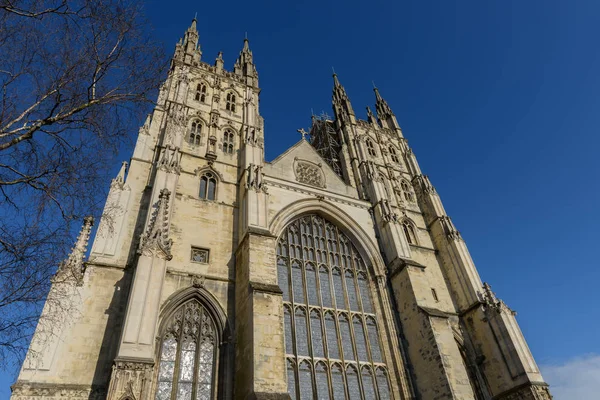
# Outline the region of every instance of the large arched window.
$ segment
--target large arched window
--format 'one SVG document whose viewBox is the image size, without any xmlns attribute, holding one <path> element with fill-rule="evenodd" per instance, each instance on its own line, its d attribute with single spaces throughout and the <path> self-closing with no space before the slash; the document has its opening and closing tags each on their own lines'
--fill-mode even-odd
<svg viewBox="0 0 600 400">
<path fill-rule="evenodd" d="M 200 183 L 200 191 L 199 195 L 201 199 L 211 200 L 215 200 L 216 192 L 217 180 L 215 176 L 212 172 L 206 172 L 201 176 Z"/>
<path fill-rule="evenodd" d="M 334 225 L 318 215 L 308 215 L 295 220 L 287 226 L 277 243 L 278 282 L 283 292 L 286 357 L 288 361 L 288 390 L 292 399 L 375 399 L 386 400 L 391 398 L 386 365 L 381 347 L 380 331 L 377 325 L 377 318 L 371 291 L 370 275 L 361 256 L 349 238 Z"/>
<path fill-rule="evenodd" d="M 160 357 L 155 400 L 170 400 L 213 399 L 216 388 L 216 370 L 218 355 L 218 337 L 215 323 L 211 316 L 198 300 L 192 299 L 183 304 L 171 315 L 161 336 Z"/>
</svg>

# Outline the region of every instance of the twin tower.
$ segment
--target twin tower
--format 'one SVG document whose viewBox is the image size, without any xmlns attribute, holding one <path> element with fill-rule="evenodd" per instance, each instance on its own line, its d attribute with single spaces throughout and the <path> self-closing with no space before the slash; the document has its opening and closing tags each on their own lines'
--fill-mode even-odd
<svg viewBox="0 0 600 400">
<path fill-rule="evenodd" d="M 133 155 L 113 180 L 88 260 L 84 261 L 94 220 L 87 218 L 70 256 L 60 265 L 26 359 L 12 393 L 13 400 L 53 399 L 168 400 L 382 399 L 547 400 L 552 398 L 516 321 L 515 314 L 481 280 L 462 237 L 445 211 L 439 196 L 420 167 L 389 105 L 376 90 L 375 114 L 368 108 L 368 120 L 358 120 L 345 90 L 334 74 L 333 119 L 315 117 L 309 134 L 270 163 L 264 160 L 265 131 L 260 111 L 258 74 L 247 39 L 232 71 L 226 70 L 220 53 L 213 65 L 202 62 L 195 19 L 176 48 L 169 72 L 154 109 L 140 129 Z"/>
</svg>

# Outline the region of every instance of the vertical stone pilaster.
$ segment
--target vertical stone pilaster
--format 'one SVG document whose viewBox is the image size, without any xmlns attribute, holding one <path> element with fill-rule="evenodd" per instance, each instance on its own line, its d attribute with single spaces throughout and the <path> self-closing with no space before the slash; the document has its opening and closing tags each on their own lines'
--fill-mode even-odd
<svg viewBox="0 0 600 400">
<path fill-rule="evenodd" d="M 277 283 L 275 244 L 276 238 L 266 232 L 261 232 L 250 227 L 247 235 L 243 238 L 236 253 L 236 372 L 236 388 L 235 399 L 289 399 L 286 383 L 282 292 Z"/>
</svg>

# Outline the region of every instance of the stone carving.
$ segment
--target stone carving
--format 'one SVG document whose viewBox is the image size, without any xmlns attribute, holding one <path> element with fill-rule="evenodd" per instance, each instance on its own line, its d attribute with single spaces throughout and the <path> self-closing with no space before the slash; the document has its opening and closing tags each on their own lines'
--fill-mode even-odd
<svg viewBox="0 0 600 400">
<path fill-rule="evenodd" d="M 266 186 L 263 181 L 262 165 L 256 165 L 251 163 L 247 168 L 247 172 L 246 189 L 253 189 L 257 191 L 262 191 L 266 192 Z"/>
<path fill-rule="evenodd" d="M 366 169 L 367 177 L 369 181 L 380 181 L 381 178 L 373 161 L 366 161 L 365 165 Z"/>
<path fill-rule="evenodd" d="M 90 216 L 84 218 L 84 222 L 74 246 L 66 260 L 60 263 L 57 271 L 52 280 L 54 282 L 63 282 L 72 278 L 74 278 L 78 286 L 82 283 L 85 270 L 84 260 L 88 245 L 92 227 L 94 222 L 94 218 Z"/>
<path fill-rule="evenodd" d="M 460 233 L 456 228 L 450 218 L 451 217 L 445 216 L 443 216 L 439 218 L 447 238 L 449 240 L 459 241 L 463 239 Z"/>
<path fill-rule="evenodd" d="M 390 222 L 397 223 L 398 221 L 398 214 L 394 213 L 389 204 L 388 200 L 384 199 L 379 203 L 381 203 L 382 217 L 386 222 Z"/>
<path fill-rule="evenodd" d="M 123 161 L 119 172 L 115 178 L 111 181 L 111 185 L 110 186 L 112 190 L 112 188 L 116 188 L 122 190 L 123 190 L 125 186 L 125 177 L 128 165 L 127 161 Z"/>
<path fill-rule="evenodd" d="M 427 175 L 419 175 L 415 178 L 416 184 L 416 185 L 420 190 L 422 193 L 427 194 L 432 194 L 436 193 L 435 189 L 431 183 Z"/>
<path fill-rule="evenodd" d="M 154 256 L 168 260 L 172 259 L 171 251 L 172 241 L 169 237 L 169 205 L 170 191 L 166 188 L 161 190 L 158 201 L 155 207 L 155 210 L 149 222 L 145 232 L 142 234 L 138 253 L 150 257 Z"/>
<path fill-rule="evenodd" d="M 494 310 L 499 313 L 504 312 L 514 315 L 516 315 L 516 312 L 509 308 L 502 300 L 498 299 L 488 283 L 484 283 L 483 286 L 482 301 L 486 304 L 488 308 Z"/>
<path fill-rule="evenodd" d="M 533 383 L 533 384 L 525 386 L 514 391 L 511 391 L 505 395 L 497 398 L 499 400 L 550 400 L 553 398 L 550 393 L 548 386 L 545 384 L 537 384 Z"/>
<path fill-rule="evenodd" d="M 142 127 L 140 128 L 139 133 L 141 135 L 149 135 L 149 127 L 151 118 L 151 114 L 149 114 L 146 119 Z"/>
<path fill-rule="evenodd" d="M 116 360 L 113 366 L 111 379 L 107 399 L 116 400 L 127 398 L 134 400 L 138 400 L 150 398 L 152 372 L 154 366 L 152 362 L 142 362 L 136 361 Z"/>
<path fill-rule="evenodd" d="M 256 145 L 257 143 L 258 138 L 256 134 L 256 129 L 254 128 L 246 127 L 245 133 L 245 142 L 252 145 Z"/>
<path fill-rule="evenodd" d="M 179 175 L 181 171 L 180 165 L 181 155 L 179 147 L 170 145 L 162 149 L 161 157 L 158 164 L 158 168 L 165 171 L 170 173 L 174 173 Z"/>
<path fill-rule="evenodd" d="M 11 399 L 16 400 L 30 400 L 34 398 L 41 398 L 49 400 L 59 399 L 82 400 L 100 400 L 106 399 L 106 388 L 97 386 L 61 384 L 44 384 L 17 382 L 12 388 L 12 395 Z"/>
<path fill-rule="evenodd" d="M 192 278 L 191 286 L 195 288 L 204 288 L 205 286 L 205 276 L 198 275 L 194 275 Z"/>
<path fill-rule="evenodd" d="M 323 173 L 321 169 L 316 165 L 312 163 L 304 161 L 298 161 L 295 168 L 296 178 L 298 182 L 321 188 L 325 188 L 325 181 Z"/>
</svg>

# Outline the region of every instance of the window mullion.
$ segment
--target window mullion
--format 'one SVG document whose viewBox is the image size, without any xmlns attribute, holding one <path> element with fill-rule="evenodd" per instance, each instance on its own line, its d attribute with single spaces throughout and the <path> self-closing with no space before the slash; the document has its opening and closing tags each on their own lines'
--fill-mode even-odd
<svg viewBox="0 0 600 400">
<path fill-rule="evenodd" d="M 193 368 L 194 368 L 192 376 L 192 400 L 196 399 L 197 386 L 199 378 L 198 377 L 198 368 L 201 351 L 200 345 L 202 340 L 202 324 L 203 318 L 205 311 L 203 307 L 200 310 L 198 335 L 195 339 L 196 343 L 196 348 L 194 360 L 194 364 Z M 211 374 L 211 381 L 213 377 Z M 213 363 L 214 366 L 214 360 Z"/>
</svg>

